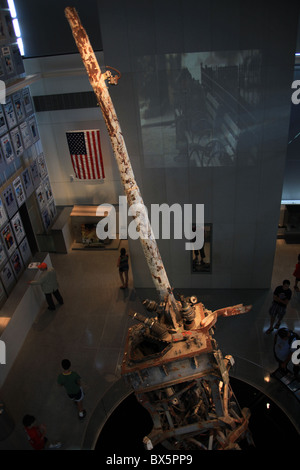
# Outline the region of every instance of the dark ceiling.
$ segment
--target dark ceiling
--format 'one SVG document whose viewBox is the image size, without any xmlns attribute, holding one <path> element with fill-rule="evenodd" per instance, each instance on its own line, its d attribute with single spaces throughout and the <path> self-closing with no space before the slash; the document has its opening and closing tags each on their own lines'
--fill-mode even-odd
<svg viewBox="0 0 300 470">
<path fill-rule="evenodd" d="M 79 15 L 82 24 L 89 36 L 93 49 L 96 51 L 102 50 L 102 44 L 98 11 L 97 0 L 14 0 L 15 5 L 20 25 L 25 51 L 25 58 L 51 56 L 78 52 L 73 38 L 71 29 L 64 13 L 64 9 L 68 6 L 75 7 Z"/>
<path fill-rule="evenodd" d="M 65 7 L 71 6 L 77 9 L 82 24 L 89 36 L 93 49 L 98 51 L 103 49 L 101 36 L 98 6 L 98 0 L 14 0 L 21 28 L 25 51 L 25 58 L 52 56 L 73 53 L 77 53 L 78 51 L 74 41 L 70 27 L 64 13 Z M 300 52 L 300 20 L 299 22 L 299 30 L 296 48 L 296 52 Z"/>
</svg>

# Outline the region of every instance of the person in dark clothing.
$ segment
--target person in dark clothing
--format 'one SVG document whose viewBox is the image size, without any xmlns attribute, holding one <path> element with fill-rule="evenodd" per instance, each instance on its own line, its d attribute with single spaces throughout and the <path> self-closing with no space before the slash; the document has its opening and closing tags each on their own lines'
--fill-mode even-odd
<svg viewBox="0 0 300 470">
<path fill-rule="evenodd" d="M 286 308 L 291 298 L 292 294 L 290 287 L 290 280 L 284 280 L 282 285 L 277 286 L 273 294 L 273 301 L 271 306 L 269 310 L 270 318 L 270 325 L 266 333 L 267 335 L 273 331 L 276 318 L 277 318 L 277 322 L 275 326 L 276 330 L 280 325 L 282 320 L 286 312 Z"/>
<path fill-rule="evenodd" d="M 83 402 L 84 394 L 81 385 L 81 379 L 78 373 L 72 370 L 71 369 L 71 362 L 67 359 L 63 359 L 61 364 L 63 371 L 58 377 L 57 381 L 59 385 L 64 387 L 69 398 L 75 402 L 77 406 L 79 418 L 81 420 L 85 418 L 86 412 L 83 407 Z"/>
<path fill-rule="evenodd" d="M 124 289 L 128 287 L 128 276 L 129 266 L 128 259 L 128 255 L 126 252 L 125 248 L 121 248 L 120 252 L 120 256 L 118 260 L 117 266 L 119 269 L 119 274 L 122 284 L 120 288 Z"/>
</svg>

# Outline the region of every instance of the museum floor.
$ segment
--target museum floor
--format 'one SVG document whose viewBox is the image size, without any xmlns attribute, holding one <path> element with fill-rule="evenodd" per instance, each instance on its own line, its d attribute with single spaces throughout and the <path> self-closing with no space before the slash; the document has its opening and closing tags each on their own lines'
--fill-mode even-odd
<svg viewBox="0 0 300 470">
<path fill-rule="evenodd" d="M 116 266 L 118 251 L 74 251 L 67 255 L 51 254 L 52 262 L 57 271 L 65 304 L 52 312 L 45 307 L 38 315 L 32 327 L 0 393 L 1 398 L 15 423 L 14 429 L 5 440 L 0 441 L 0 450 L 30 450 L 22 425 L 23 414 L 33 414 L 39 422 L 46 424 L 48 439 L 61 440 L 63 450 L 93 448 L 105 419 L 113 409 L 130 392 L 120 377 L 120 367 L 128 327 L 135 322 L 128 315 L 130 308 L 141 312 L 140 298 L 156 298 L 155 289 L 134 290 L 131 278 L 128 291 L 121 290 Z M 268 309 L 271 303 L 273 289 L 286 278 L 290 278 L 293 287 L 292 273 L 300 250 L 300 245 L 288 245 L 282 240 L 278 240 L 271 288 L 267 290 L 209 290 L 201 291 L 201 275 L 199 275 L 199 291 L 180 290 L 186 294 L 194 294 L 211 310 L 239 303 L 252 304 L 253 308 L 250 313 L 236 317 L 219 319 L 215 331 L 215 337 L 223 354 L 231 354 L 236 362 L 230 374 L 255 386 L 266 394 L 287 413 L 294 424 L 300 430 L 300 403 L 288 389 L 276 379 L 270 378 L 270 374 L 277 366 L 272 353 L 273 335 L 264 334 L 269 324 Z M 87 415 L 83 422 L 78 420 L 76 409 L 56 380 L 60 371 L 60 361 L 65 358 L 70 358 L 73 368 L 81 375 L 85 392 L 84 405 Z M 283 324 L 299 332 L 300 328 L 300 300 L 294 292 Z"/>
</svg>

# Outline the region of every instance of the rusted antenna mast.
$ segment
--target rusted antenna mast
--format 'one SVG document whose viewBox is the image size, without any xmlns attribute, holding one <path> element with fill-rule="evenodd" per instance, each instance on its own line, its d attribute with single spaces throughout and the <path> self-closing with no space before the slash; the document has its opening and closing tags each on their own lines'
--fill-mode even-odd
<svg viewBox="0 0 300 470">
<path fill-rule="evenodd" d="M 92 87 L 96 96 L 104 118 L 120 174 L 129 207 L 134 204 L 141 208 L 141 211 L 134 216 L 136 224 L 136 230 L 141 233 L 140 239 L 147 263 L 155 286 L 162 300 L 168 299 L 171 303 L 175 312 L 177 309 L 176 302 L 172 293 L 171 288 L 159 251 L 148 217 L 144 210 L 144 205 L 142 197 L 134 175 L 124 139 L 118 119 L 106 84 L 106 80 L 110 83 L 115 84 L 115 78 L 108 69 L 104 74 L 101 70 L 86 32 L 74 7 L 66 7 L 65 14 L 72 30 L 73 36 L 87 72 Z M 176 329 L 176 315 L 172 312 L 174 327 Z"/>
</svg>

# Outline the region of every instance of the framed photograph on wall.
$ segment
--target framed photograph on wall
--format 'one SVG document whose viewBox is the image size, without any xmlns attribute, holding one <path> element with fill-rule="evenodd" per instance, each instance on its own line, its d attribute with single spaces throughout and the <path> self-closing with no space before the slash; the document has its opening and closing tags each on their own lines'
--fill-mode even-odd
<svg viewBox="0 0 300 470">
<path fill-rule="evenodd" d="M 2 269 L 0 273 L 0 276 L 3 284 L 6 291 L 7 292 L 13 287 L 16 282 L 13 272 L 12 268 L 9 261 L 8 261 Z"/>
<path fill-rule="evenodd" d="M 31 96 L 30 91 L 28 87 L 22 89 L 23 104 L 24 104 L 25 111 L 27 115 L 32 114 L 33 110 L 33 106 Z"/>
<path fill-rule="evenodd" d="M 49 177 L 47 177 L 43 180 L 44 192 L 46 199 L 47 203 L 48 203 L 53 199 L 53 195 L 51 186 L 50 182 Z"/>
<path fill-rule="evenodd" d="M 18 157 L 22 156 L 23 152 L 23 145 L 21 136 L 21 132 L 19 128 L 17 127 L 16 127 L 10 131 L 10 134 L 13 146 L 15 153 L 16 156 Z"/>
<path fill-rule="evenodd" d="M 22 184 L 21 177 L 19 176 L 13 181 L 13 185 L 17 201 L 19 207 L 24 203 L 26 199 L 26 195 Z"/>
<path fill-rule="evenodd" d="M 1 142 L 3 153 L 4 159 L 7 164 L 11 163 L 14 159 L 15 158 L 9 134 L 5 134 L 5 135 L 1 137 Z"/>
<path fill-rule="evenodd" d="M 2 227 L 8 220 L 5 208 L 1 198 L 0 199 L 0 227 Z"/>
<path fill-rule="evenodd" d="M 17 119 L 18 122 L 21 122 L 25 117 L 25 111 L 23 105 L 21 92 L 18 92 L 12 95 L 15 112 Z"/>
<path fill-rule="evenodd" d="M 5 114 L 4 110 L 0 105 L 0 135 L 3 134 L 8 131 L 8 129 L 5 118 Z"/>
<path fill-rule="evenodd" d="M 11 224 L 13 228 L 14 233 L 17 244 L 18 244 L 21 242 L 25 235 L 25 233 L 23 225 L 19 212 L 17 212 L 13 218 L 11 220 Z"/>
<path fill-rule="evenodd" d="M 39 205 L 41 211 L 43 210 L 46 205 L 46 200 L 43 189 L 43 185 L 41 183 L 36 191 L 36 195 Z"/>
<path fill-rule="evenodd" d="M 40 154 L 37 158 L 38 165 L 40 178 L 43 179 L 48 173 L 46 164 L 45 159 L 43 154 Z"/>
<path fill-rule="evenodd" d="M 18 205 L 16 199 L 15 194 L 10 184 L 3 192 L 2 195 L 2 199 L 4 203 L 8 217 L 12 217 L 18 209 Z"/>
<path fill-rule="evenodd" d="M 14 236 L 13 231 L 10 224 L 9 222 L 1 231 L 3 243 L 9 257 L 16 248 L 16 242 Z"/>
<path fill-rule="evenodd" d="M 29 126 L 30 130 L 31 136 L 33 143 L 39 140 L 39 136 L 37 126 L 36 120 L 35 116 L 32 116 L 28 121 Z"/>
<path fill-rule="evenodd" d="M 4 159 L 3 154 L 1 147 L 0 145 L 0 172 L 1 172 L 5 171 L 6 163 Z"/>
<path fill-rule="evenodd" d="M 2 47 L 2 56 L 4 60 L 5 66 L 5 70 L 7 75 L 11 75 L 14 74 L 14 68 L 11 51 L 9 46 L 6 46 Z"/>
<path fill-rule="evenodd" d="M 42 211 L 42 217 L 44 226 L 46 231 L 50 228 L 51 222 L 51 218 L 49 213 L 48 210 L 47 205 Z"/>
<path fill-rule="evenodd" d="M 31 195 L 34 189 L 34 187 L 31 179 L 31 175 L 28 167 L 22 173 L 22 177 L 23 185 L 26 195 L 27 198 Z"/>
<path fill-rule="evenodd" d="M 26 265 L 30 260 L 32 256 L 31 250 L 27 239 L 26 236 L 22 241 L 19 246 L 19 248 L 23 261 L 24 265 Z"/>
<path fill-rule="evenodd" d="M 32 180 L 34 187 L 35 188 L 37 188 L 39 186 L 40 182 L 40 178 L 39 174 L 38 165 L 36 160 L 35 160 L 30 164 L 30 168 Z"/>
<path fill-rule="evenodd" d="M 14 109 L 12 99 L 9 95 L 6 99 L 6 103 L 2 105 L 3 107 L 7 123 L 9 129 L 13 128 L 16 124 L 17 126 L 17 120 Z"/>
<path fill-rule="evenodd" d="M 10 259 L 11 265 L 13 269 L 14 273 L 17 279 L 20 276 L 23 270 L 23 263 L 19 250 L 17 249 L 12 255 Z"/>
<path fill-rule="evenodd" d="M 29 148 L 32 144 L 32 142 L 30 130 L 26 120 L 22 122 L 19 127 L 21 132 L 23 143 L 25 149 Z"/>
</svg>

